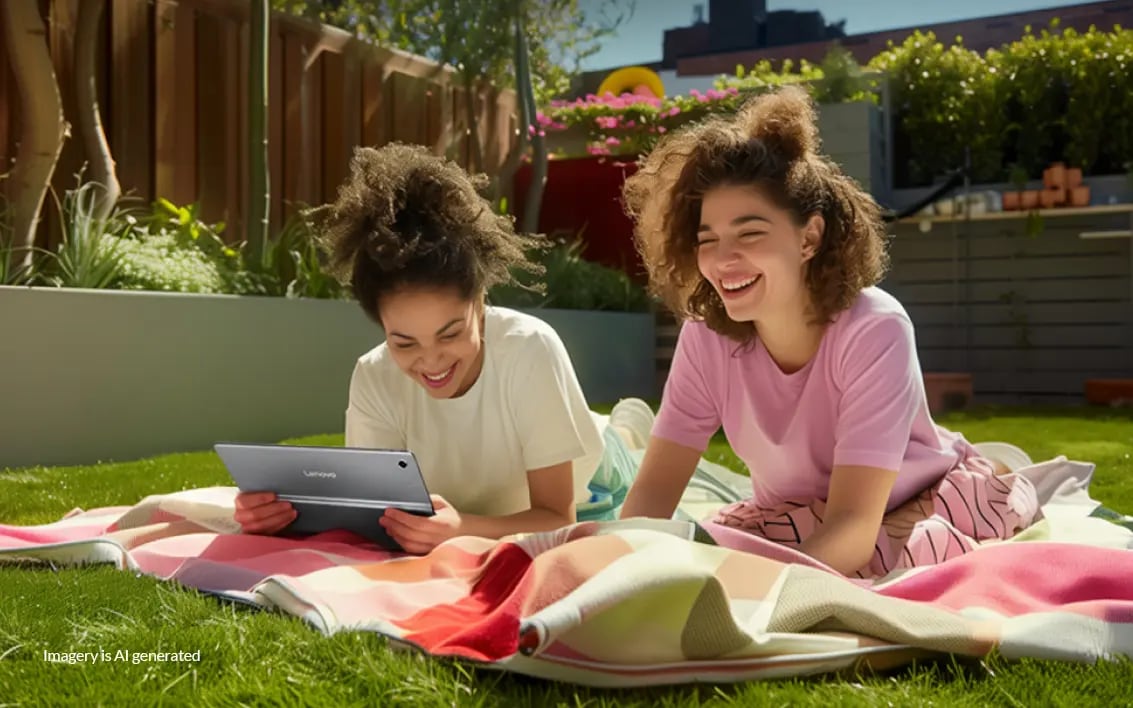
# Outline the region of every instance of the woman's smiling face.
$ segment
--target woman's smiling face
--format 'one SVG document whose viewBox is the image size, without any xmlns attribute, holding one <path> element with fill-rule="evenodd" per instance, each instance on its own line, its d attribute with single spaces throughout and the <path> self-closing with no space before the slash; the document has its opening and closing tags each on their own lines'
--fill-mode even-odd
<svg viewBox="0 0 1133 708">
<path fill-rule="evenodd" d="M 738 322 L 758 322 L 770 313 L 797 310 L 799 303 L 808 297 L 805 279 L 805 264 L 814 253 L 822 225 L 811 222 L 802 227 L 796 225 L 790 213 L 771 202 L 756 187 L 727 185 L 714 188 L 705 193 L 701 206 L 701 216 L 697 239 L 697 263 L 701 274 L 719 294 L 729 317 Z"/>
<path fill-rule="evenodd" d="M 382 297 L 378 309 L 390 352 L 400 369 L 419 384 L 434 398 L 453 398 L 464 394 L 476 381 L 481 371 L 483 359 L 483 298 L 464 299 L 453 289 L 406 288 Z"/>
</svg>

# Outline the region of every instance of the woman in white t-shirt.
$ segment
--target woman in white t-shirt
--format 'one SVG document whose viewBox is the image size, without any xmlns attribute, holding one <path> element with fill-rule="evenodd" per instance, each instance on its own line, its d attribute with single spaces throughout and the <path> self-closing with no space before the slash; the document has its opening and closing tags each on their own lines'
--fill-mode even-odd
<svg viewBox="0 0 1133 708">
<path fill-rule="evenodd" d="M 485 303 L 488 289 L 511 280 L 517 268 L 539 273 L 525 253 L 543 242 L 516 234 L 509 218 L 495 213 L 477 190 L 484 182 L 420 147 L 394 144 L 378 149 L 356 149 L 350 175 L 327 212 L 325 227 L 333 265 L 348 280 L 363 310 L 385 331 L 386 341 L 358 359 L 353 373 L 346 412 L 346 446 L 413 450 L 437 510 L 433 517 L 420 517 L 390 509 L 379 522 L 408 552 L 424 553 L 452 536 L 467 535 L 495 538 L 514 533 L 555 529 L 582 519 L 614 519 L 637 468 L 630 448 L 643 448 L 652 427 L 653 411 L 639 399 L 623 399 L 608 417 L 590 411 L 563 343 L 549 324 L 529 315 Z M 290 504 L 265 491 L 238 495 L 236 518 L 247 533 L 275 533 L 297 516 Z"/>
</svg>

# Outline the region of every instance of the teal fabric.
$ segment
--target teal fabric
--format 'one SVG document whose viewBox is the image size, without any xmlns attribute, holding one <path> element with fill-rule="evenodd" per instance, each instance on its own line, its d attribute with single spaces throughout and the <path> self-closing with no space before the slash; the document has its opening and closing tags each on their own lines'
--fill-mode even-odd
<svg viewBox="0 0 1133 708">
<path fill-rule="evenodd" d="M 578 521 L 612 521 L 617 519 L 617 515 L 636 476 L 639 465 L 639 458 L 631 453 L 625 442 L 612 426 L 607 426 L 604 432 L 604 454 L 589 484 L 591 499 L 576 506 L 576 516 Z"/>
</svg>

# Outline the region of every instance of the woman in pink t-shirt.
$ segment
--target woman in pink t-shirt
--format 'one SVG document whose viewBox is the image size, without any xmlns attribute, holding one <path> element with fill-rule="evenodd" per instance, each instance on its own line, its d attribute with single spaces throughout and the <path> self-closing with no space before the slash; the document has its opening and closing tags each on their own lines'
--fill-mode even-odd
<svg viewBox="0 0 1133 708">
<path fill-rule="evenodd" d="M 735 527 L 794 547 L 844 574 L 879 576 L 895 568 L 939 562 L 972 549 L 981 540 L 1007 538 L 1036 520 L 1039 510 L 1032 484 L 981 455 L 961 436 L 935 425 L 929 413 L 910 320 L 899 301 L 876 287 L 886 270 L 885 233 L 877 203 L 830 160 L 819 155 L 813 105 L 801 89 L 789 88 L 751 100 L 735 117 L 710 119 L 663 139 L 624 188 L 653 291 L 684 321 L 650 444 L 621 516 L 670 517 L 712 435 L 721 428 L 752 474 L 753 498 L 726 507 L 708 524 Z"/>
</svg>

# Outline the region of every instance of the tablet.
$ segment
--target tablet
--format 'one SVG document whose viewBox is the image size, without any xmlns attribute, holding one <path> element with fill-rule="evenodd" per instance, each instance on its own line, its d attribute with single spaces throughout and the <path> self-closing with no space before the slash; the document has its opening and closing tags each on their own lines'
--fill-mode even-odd
<svg viewBox="0 0 1133 708">
<path fill-rule="evenodd" d="M 334 529 L 347 529 L 389 550 L 403 550 L 378 522 L 385 509 L 394 508 L 424 516 L 434 515 L 434 509 L 415 456 L 407 451 L 337 447 L 305 446 L 223 442 L 213 446 L 241 492 L 273 491 L 280 500 L 289 501 L 299 514 L 282 532 L 307 535 Z"/>
</svg>

